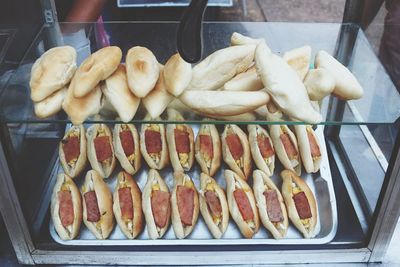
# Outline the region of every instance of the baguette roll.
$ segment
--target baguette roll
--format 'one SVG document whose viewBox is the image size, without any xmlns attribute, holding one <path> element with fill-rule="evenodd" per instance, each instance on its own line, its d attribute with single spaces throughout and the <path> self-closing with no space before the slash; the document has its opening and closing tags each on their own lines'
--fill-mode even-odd
<svg viewBox="0 0 400 267">
<path fill-rule="evenodd" d="M 190 82 L 192 77 L 192 69 L 191 64 L 183 60 L 179 53 L 176 53 L 168 59 L 165 65 L 164 72 L 163 74 L 167 91 L 172 95 L 177 97 L 186 89 Z"/>
<path fill-rule="evenodd" d="M 221 144 L 220 137 L 217 130 L 215 125 L 211 124 L 202 124 L 199 129 L 195 144 L 195 156 L 197 161 L 200 166 L 202 172 L 212 177 L 218 170 L 220 166 L 221 162 Z"/>
<path fill-rule="evenodd" d="M 84 183 L 81 189 L 83 201 L 83 220 L 86 226 L 94 235 L 98 239 L 107 239 L 114 227 L 113 204 L 112 194 L 103 179 L 98 172 L 94 170 L 91 170 L 87 172 Z"/>
<path fill-rule="evenodd" d="M 128 173 L 121 171 L 117 177 L 117 182 L 115 190 L 113 196 L 113 211 L 117 222 L 121 230 L 128 239 L 133 239 L 142 231 L 143 227 L 142 199 L 142 194 L 135 180 Z"/>
<path fill-rule="evenodd" d="M 234 46 L 221 49 L 214 52 L 194 67 L 192 73 L 192 79 L 188 87 L 191 90 L 215 90 L 222 87 L 225 83 L 231 79 L 237 74 L 243 72 L 248 69 L 253 62 L 254 58 L 255 45 L 242 45 L 240 46 Z"/>
<path fill-rule="evenodd" d="M 285 237 L 287 233 L 288 227 L 288 218 L 286 209 L 283 198 L 279 190 L 274 183 L 267 174 L 260 170 L 255 170 L 253 173 L 253 189 L 258 208 L 260 218 L 262 223 L 267 230 L 272 234 L 275 239 L 280 239 Z"/>
<path fill-rule="evenodd" d="M 53 221 L 54 226 L 57 233 L 62 240 L 72 240 L 78 235 L 82 220 L 82 207 L 81 196 L 79 190 L 71 178 L 65 174 L 61 173 L 57 175 L 57 180 L 52 193 L 51 202 L 51 217 Z"/>
<path fill-rule="evenodd" d="M 336 83 L 334 77 L 326 69 L 321 68 L 319 69 L 313 69 L 309 71 L 304 80 L 304 84 L 308 93 L 310 100 L 315 101 L 319 101 L 333 92 Z"/>
<path fill-rule="evenodd" d="M 72 80 L 70 91 L 71 89 L 75 98 L 81 98 L 87 95 L 102 81 L 109 77 L 118 67 L 120 63 L 122 56 L 122 52 L 120 48 L 116 46 L 109 46 L 100 49 L 92 54 L 86 59 L 82 63 L 78 68 Z"/>
<path fill-rule="evenodd" d="M 309 46 L 305 46 L 297 48 L 296 48 L 286 52 L 283 54 L 283 58 L 287 63 L 297 74 L 301 81 L 303 81 L 305 77 L 309 70 L 311 58 L 311 47 Z"/>
<path fill-rule="evenodd" d="M 193 165 L 194 157 L 194 138 L 193 129 L 189 125 L 185 124 L 168 124 L 166 127 L 166 132 L 169 154 L 170 160 L 173 168 L 175 172 L 180 171 L 189 171 Z M 167 110 L 168 116 L 168 120 L 173 121 L 184 121 L 184 119 L 180 113 L 174 109 L 170 108 Z"/>
<path fill-rule="evenodd" d="M 259 125 L 248 125 L 249 139 L 250 151 L 253 159 L 257 167 L 264 172 L 269 176 L 273 176 L 275 165 L 275 153 L 273 144 L 271 138 L 266 130 Z"/>
<path fill-rule="evenodd" d="M 157 124 L 145 123 L 141 125 L 140 140 L 140 149 L 143 157 L 150 168 L 160 170 L 167 166 L 169 162 L 168 145 L 167 147 L 165 126 L 162 124 Z M 149 116 L 146 116 L 145 120 L 150 120 Z M 156 120 L 160 120 L 160 118 L 156 118 Z"/>
<path fill-rule="evenodd" d="M 175 236 L 179 239 L 183 239 L 189 235 L 193 230 L 198 218 L 199 212 L 199 199 L 197 191 L 194 184 L 192 180 L 188 175 L 181 172 L 174 172 L 174 186 L 171 197 L 171 205 L 172 211 L 171 215 L 172 225 L 174 230 Z"/>
<path fill-rule="evenodd" d="M 274 146 L 275 152 L 283 166 L 285 168 L 293 171 L 299 175 L 301 175 L 301 160 L 298 145 L 296 138 L 294 134 L 287 125 L 270 125 L 270 135 Z"/>
<path fill-rule="evenodd" d="M 249 144 L 247 136 L 238 126 L 234 125 L 226 125 L 223 132 L 221 137 L 222 147 L 222 152 L 223 158 L 226 164 L 243 179 L 247 180 L 251 172 L 252 164 Z"/>
<path fill-rule="evenodd" d="M 108 178 L 111 174 L 115 167 L 116 163 L 115 154 L 112 142 L 112 135 L 111 131 L 107 125 L 103 124 L 94 124 L 88 128 L 86 135 L 87 135 L 87 148 L 88 158 L 91 165 L 93 169 L 97 171 L 103 178 Z"/>
<path fill-rule="evenodd" d="M 293 172 L 289 170 L 285 170 L 281 172 L 281 176 L 283 180 L 282 189 L 282 194 L 284 198 L 290 220 L 296 227 L 304 236 L 306 238 L 311 238 L 315 236 L 315 229 L 317 222 L 317 206 L 314 195 L 306 183 L 298 176 Z"/>
<path fill-rule="evenodd" d="M 243 236 L 246 238 L 251 238 L 258 232 L 259 228 L 259 217 L 254 196 L 252 191 L 248 184 L 238 175 L 234 172 L 230 170 L 225 170 L 224 174 L 225 176 L 227 187 L 227 197 L 228 205 L 230 212 L 231 216 L 235 222 Z"/>
<path fill-rule="evenodd" d="M 218 239 L 223 236 L 228 226 L 229 220 L 229 210 L 224 190 L 220 187 L 214 179 L 205 173 L 201 173 L 200 178 L 201 189 L 199 195 L 200 211 L 206 223 L 208 228 L 212 234 L 214 238 Z"/>
<path fill-rule="evenodd" d="M 59 90 L 55 92 L 43 100 L 39 102 L 34 103 L 34 109 L 35 115 L 39 118 L 45 118 L 53 115 L 60 111 L 62 108 L 62 104 L 64 100 L 67 91 L 67 87 L 64 87 Z"/>
<path fill-rule="evenodd" d="M 264 86 L 258 75 L 256 71 L 256 68 L 254 66 L 250 68 L 245 72 L 240 73 L 224 84 L 224 90 L 231 91 L 256 91 L 260 90 L 264 88 Z"/>
<path fill-rule="evenodd" d="M 74 178 L 78 176 L 82 172 L 86 166 L 87 162 L 87 144 L 85 132 L 85 128 L 81 125 L 79 126 L 73 126 L 67 130 L 63 138 L 60 142 L 59 147 L 59 159 L 64 171 L 69 177 Z"/>
<path fill-rule="evenodd" d="M 146 184 L 143 190 L 142 199 L 142 208 L 146 222 L 149 239 L 155 239 L 162 238 L 169 226 L 171 213 L 170 195 L 168 187 L 157 171 L 153 169 L 150 169 L 148 175 Z"/>
<path fill-rule="evenodd" d="M 319 141 L 311 125 L 295 125 L 294 127 L 297 139 L 299 149 L 303 165 L 307 173 L 315 173 L 319 170 L 322 158 L 321 150 Z"/>
<path fill-rule="evenodd" d="M 36 60 L 31 69 L 31 78 L 29 83 L 31 90 L 31 99 L 35 102 L 39 102 L 50 96 L 55 92 L 58 91 L 67 85 L 71 80 L 77 68 L 76 63 L 77 54 L 75 49 L 70 46 L 53 47 L 47 51 Z"/>
<path fill-rule="evenodd" d="M 119 161 L 123 169 L 128 173 L 132 175 L 136 173 L 140 169 L 141 165 L 141 155 L 140 150 L 139 135 L 136 128 L 133 124 L 116 124 L 113 131 L 113 145 L 115 152 L 115 156 Z"/>
<path fill-rule="evenodd" d="M 159 77 L 160 68 L 157 60 L 153 53 L 148 49 L 144 47 L 139 46 L 135 46 L 128 50 L 126 58 L 126 68 L 129 87 L 130 89 L 137 97 L 142 98 L 146 96 L 154 87 Z"/>
<path fill-rule="evenodd" d="M 234 32 L 231 37 L 231 38 L 230 42 L 231 46 L 242 45 L 256 45 L 260 42 L 264 40 L 262 39 L 256 39 L 242 35 L 242 34 L 235 32 Z"/>
</svg>

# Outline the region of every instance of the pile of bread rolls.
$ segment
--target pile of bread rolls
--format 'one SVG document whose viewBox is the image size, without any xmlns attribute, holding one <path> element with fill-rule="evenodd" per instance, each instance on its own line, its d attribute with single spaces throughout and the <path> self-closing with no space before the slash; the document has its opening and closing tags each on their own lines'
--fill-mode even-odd
<svg viewBox="0 0 400 267">
<path fill-rule="evenodd" d="M 42 55 L 33 65 L 30 83 L 32 98 L 36 115 L 41 118 L 48 117 L 63 109 L 68 115 L 73 124 L 80 125 L 92 115 L 114 113 L 124 122 L 129 122 L 134 118 L 141 101 L 151 119 L 158 118 L 168 106 L 188 110 L 207 117 L 223 120 L 235 120 L 240 121 L 255 120 L 255 114 L 259 114 L 264 118 L 265 105 L 271 101 L 284 115 L 283 120 L 294 120 L 314 124 L 321 122 L 322 118 L 319 112 L 319 102 L 326 96 L 332 94 L 344 100 L 357 99 L 363 96 L 363 90 L 354 75 L 344 66 L 325 51 L 319 51 L 316 55 L 313 69 L 309 69 L 311 63 L 311 48 L 307 46 L 288 51 L 281 57 L 272 52 L 263 39 L 254 39 L 233 32 L 231 46 L 216 51 L 193 67 L 182 59 L 179 54 L 174 54 L 164 65 L 160 64 L 153 53 L 145 47 L 136 46 L 128 50 L 125 64 L 121 64 L 122 52 L 117 46 L 105 47 L 92 54 L 77 68 L 76 63 L 76 52 L 74 48 L 67 46 L 52 48 Z"/>
</svg>

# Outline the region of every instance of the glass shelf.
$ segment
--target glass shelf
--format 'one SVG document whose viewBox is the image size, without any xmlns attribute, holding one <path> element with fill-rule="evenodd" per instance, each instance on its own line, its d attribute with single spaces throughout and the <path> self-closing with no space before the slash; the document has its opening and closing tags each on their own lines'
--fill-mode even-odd
<svg viewBox="0 0 400 267">
<path fill-rule="evenodd" d="M 145 46 L 153 51 L 160 63 L 164 63 L 176 50 L 176 32 L 178 24 L 174 22 L 115 22 L 117 23 L 91 24 L 60 24 L 43 26 L 5 88 L 0 89 L 0 122 L 11 123 L 69 123 L 66 113 L 60 112 L 55 116 L 45 119 L 39 119 L 34 115 L 29 86 L 30 72 L 33 63 L 44 51 L 52 47 L 66 44 L 74 46 L 78 53 L 78 64 L 84 60 L 91 52 L 108 44 L 120 46 L 125 56 L 128 49 L 137 45 Z M 320 124 L 325 125 L 337 125 L 390 124 L 395 122 L 400 116 L 400 96 L 385 70 L 374 53 L 363 32 L 359 30 L 351 57 L 349 67 L 364 88 L 365 93 L 362 99 L 345 102 L 344 108 L 351 112 L 344 112 L 345 116 L 339 120 L 327 120 L 335 116 L 328 116 L 332 111 L 332 101 L 334 97 L 326 97 L 321 106 L 321 112 L 324 119 Z M 340 31 L 342 24 L 334 23 L 297 23 L 253 22 L 224 22 L 220 23 L 204 23 L 203 31 L 204 35 L 204 57 L 216 50 L 228 46 L 231 34 L 235 31 L 257 38 L 264 38 L 273 51 L 280 54 L 288 50 L 305 45 L 310 45 L 312 49 L 312 59 L 321 48 L 334 55 L 339 41 Z M 229 122 L 237 124 L 247 123 L 268 124 L 298 124 L 303 122 L 268 122 L 261 116 L 257 115 L 255 120 L 249 121 L 236 120 Z M 190 112 L 184 112 L 185 123 L 204 123 L 203 117 Z M 98 117 L 88 119 L 87 123 L 119 123 L 118 119 Z M 144 122 L 145 109 L 140 107 L 132 122 L 137 123 Z M 72 28 L 82 30 L 77 34 L 70 34 L 62 33 Z M 205 123 L 226 124 L 226 120 L 213 120 Z M 163 119 L 162 123 L 176 123 Z M 162 119 L 166 118 L 163 113 Z"/>
</svg>

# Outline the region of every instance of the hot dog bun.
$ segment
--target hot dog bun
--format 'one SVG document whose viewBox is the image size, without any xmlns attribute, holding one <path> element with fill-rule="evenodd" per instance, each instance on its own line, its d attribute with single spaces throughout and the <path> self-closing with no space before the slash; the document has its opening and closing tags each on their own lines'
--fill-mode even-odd
<svg viewBox="0 0 400 267">
<path fill-rule="evenodd" d="M 115 151 L 115 155 L 117 159 L 118 159 L 120 163 L 122 168 L 128 173 L 132 175 L 136 173 L 140 169 L 141 165 L 141 157 L 140 148 L 139 135 L 136 128 L 133 124 L 116 124 L 113 131 L 113 146 Z M 134 151 L 132 155 L 126 155 L 123 147 L 120 135 L 122 131 L 130 131 L 133 139 L 133 143 Z"/>
<path fill-rule="evenodd" d="M 197 161 L 200 166 L 201 170 L 207 175 L 212 176 L 217 172 L 220 166 L 221 162 L 221 144 L 220 137 L 215 125 L 211 124 L 202 124 L 199 129 L 195 144 L 195 156 Z M 210 160 L 201 149 L 200 135 L 210 136 L 211 140 L 212 150 L 212 156 Z M 206 146 L 207 144 L 203 145 Z"/>
<path fill-rule="evenodd" d="M 274 172 L 275 164 L 275 156 L 274 147 L 270 136 L 266 130 L 259 125 L 248 125 L 249 139 L 250 151 L 253 159 L 257 167 L 266 173 L 267 175 L 272 176 Z M 274 155 L 269 156 L 265 159 L 261 153 L 259 144 L 258 140 L 258 136 L 263 136 L 269 143 Z"/>
<path fill-rule="evenodd" d="M 307 173 L 315 173 L 319 170 L 322 158 L 322 152 L 320 144 L 318 138 L 313 130 L 311 125 L 295 125 L 294 127 L 296 134 L 299 150 L 301 157 L 303 165 Z M 312 151 L 311 148 L 313 148 L 319 152 L 319 155 L 312 155 Z M 311 142 L 314 142 L 311 147 Z M 314 140 L 310 140 L 311 137 Z"/>
</svg>

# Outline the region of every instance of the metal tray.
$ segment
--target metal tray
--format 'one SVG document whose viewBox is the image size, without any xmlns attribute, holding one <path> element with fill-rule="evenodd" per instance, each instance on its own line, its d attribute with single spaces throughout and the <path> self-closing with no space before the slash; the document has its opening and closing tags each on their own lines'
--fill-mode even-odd
<svg viewBox="0 0 400 267">
<path fill-rule="evenodd" d="M 162 239 L 154 240 L 148 239 L 147 226 L 143 231 L 135 240 L 130 240 L 125 237 L 116 223 L 112 232 L 107 240 L 97 240 L 82 222 L 80 233 L 76 239 L 65 241 L 60 239 L 54 228 L 52 220 L 49 225 L 49 230 L 52 237 L 56 242 L 63 245 L 84 246 L 127 246 L 166 245 L 233 245 L 256 244 L 274 244 L 278 245 L 286 244 L 290 245 L 301 244 L 324 244 L 330 242 L 335 236 L 337 229 L 337 211 L 336 202 L 325 142 L 323 134 L 323 126 L 319 125 L 315 131 L 321 143 L 321 149 L 323 156 L 321 164 L 320 172 L 312 174 L 303 173 L 301 177 L 306 181 L 316 198 L 318 210 L 318 219 L 316 227 L 316 234 L 315 238 L 305 240 L 298 230 L 289 222 L 289 227 L 287 235 L 285 239 L 275 240 L 272 236 L 263 226 L 260 221 L 260 231 L 251 239 L 245 239 L 242 235 L 232 219 L 230 219 L 229 225 L 224 235 L 221 239 L 214 239 L 208 229 L 200 213 L 199 218 L 193 231 L 186 239 L 180 240 L 176 238 L 171 225 Z M 134 177 L 142 190 L 147 180 L 148 168 L 144 160 L 141 169 Z M 165 180 L 171 191 L 173 184 L 172 167 L 167 167 L 159 173 Z M 188 174 L 193 180 L 198 189 L 200 185 L 199 178 L 200 169 L 196 162 Z M 110 178 L 105 180 L 113 193 L 116 183 L 116 176 L 122 169 L 118 164 Z M 221 168 L 214 177 L 222 188 L 226 188 L 225 178 L 222 171 L 226 169 L 226 165 L 222 164 Z M 280 189 L 282 182 L 279 174 L 282 168 L 277 158 L 276 163 L 275 173 L 272 179 Z M 84 177 L 78 177 L 75 181 L 79 187 L 83 184 Z M 196 137 L 199 125 L 191 125 Z M 63 172 L 62 168 L 59 164 L 57 172 Z M 140 130 L 140 125 L 136 125 L 137 129 Z M 252 181 L 250 177 L 250 186 Z M 222 132 L 221 128 L 218 132 Z"/>
</svg>

